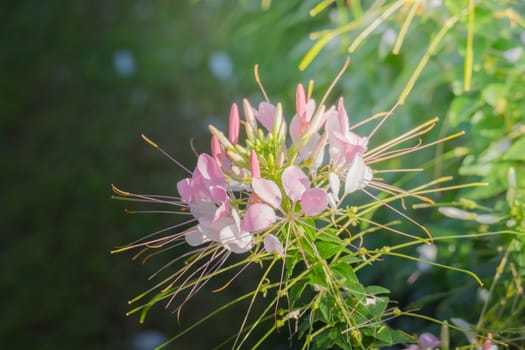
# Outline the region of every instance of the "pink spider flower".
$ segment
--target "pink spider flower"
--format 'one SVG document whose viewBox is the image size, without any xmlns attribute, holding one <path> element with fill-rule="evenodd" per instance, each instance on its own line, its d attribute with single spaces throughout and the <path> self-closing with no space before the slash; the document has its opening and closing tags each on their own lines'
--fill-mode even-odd
<svg viewBox="0 0 525 350">
<path fill-rule="evenodd" d="M 363 156 L 363 154 L 367 151 L 368 139 L 367 137 L 362 137 L 350 130 L 349 123 L 349 119 L 343 104 L 343 99 L 339 98 L 337 113 L 329 115 L 326 125 L 326 130 L 328 133 L 329 153 L 333 168 L 339 171 L 343 172 L 349 168 L 353 163 L 357 155 Z"/>
<path fill-rule="evenodd" d="M 253 193 L 263 202 L 250 205 L 243 219 L 241 226 L 244 230 L 253 232 L 260 231 L 267 229 L 273 225 L 277 219 L 275 210 L 281 211 L 282 193 L 277 184 L 271 180 L 258 178 L 253 178 L 252 183 Z M 328 205 L 328 195 L 325 189 L 319 188 L 311 188 L 308 178 L 300 168 L 296 166 L 290 166 L 282 173 L 282 182 L 283 188 L 286 194 L 293 203 L 299 202 L 303 213 L 310 216 L 315 216 L 323 212 Z"/>
<path fill-rule="evenodd" d="M 227 191 L 227 184 L 224 176 L 215 159 L 206 154 L 201 154 L 191 178 L 187 178 L 178 182 L 177 187 L 182 200 L 188 205 L 192 214 L 198 222 L 197 230 L 190 230 L 185 234 L 185 238 L 189 245 L 196 246 L 211 241 L 223 244 L 225 248 L 236 253 L 244 253 L 252 248 L 252 234 L 241 229 L 240 220 L 236 211 L 232 209 Z"/>
<path fill-rule="evenodd" d="M 303 137 L 307 136 L 306 143 L 300 146 L 296 163 L 302 162 L 310 157 L 312 158 L 312 167 L 315 171 L 317 166 L 323 161 L 324 152 L 320 152 L 326 144 L 326 137 L 320 136 L 318 132 L 323 126 L 328 118 L 335 113 L 334 107 L 325 112 L 323 105 L 316 110 L 316 105 L 313 99 L 306 100 L 305 90 L 302 84 L 298 84 L 296 91 L 296 113 L 292 119 L 289 132 L 293 143 L 301 142 Z"/>
</svg>

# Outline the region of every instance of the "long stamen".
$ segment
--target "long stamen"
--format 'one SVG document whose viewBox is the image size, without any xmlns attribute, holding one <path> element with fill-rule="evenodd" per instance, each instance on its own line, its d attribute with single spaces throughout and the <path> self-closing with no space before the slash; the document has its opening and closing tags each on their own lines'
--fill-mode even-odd
<svg viewBox="0 0 525 350">
<path fill-rule="evenodd" d="M 362 189 L 362 191 L 380 203 L 396 213 L 414 224 L 423 230 L 426 235 L 427 235 L 432 242 L 433 238 L 429 230 L 424 226 L 408 216 L 395 208 L 383 200 L 374 195 L 368 191 L 364 189 Z"/>
<path fill-rule="evenodd" d="M 385 151 L 399 144 L 407 141 L 411 139 L 427 133 L 434 127 L 438 120 L 438 118 L 434 118 L 401 135 L 388 142 L 376 147 L 365 154 L 365 157 L 372 157 L 377 154 Z"/>
<path fill-rule="evenodd" d="M 154 142 L 143 134 L 141 134 L 142 139 L 152 146 L 158 150 L 169 159 L 181 168 L 187 172 L 191 174 L 191 171 L 174 158 L 161 148 Z"/>
<path fill-rule="evenodd" d="M 325 102 L 329 95 L 332 91 L 336 84 L 342 76 L 348 67 L 348 66 L 350 62 L 350 58 L 348 55 L 343 65 L 343 66 L 335 77 L 325 93 L 319 104 L 319 106 L 323 106 Z"/>
<path fill-rule="evenodd" d="M 254 75 L 256 82 L 261 90 L 266 101 L 269 102 L 271 102 L 270 101 L 266 92 L 264 88 L 260 79 L 259 72 L 258 68 L 259 68 L 258 64 L 255 64 L 254 69 Z"/>
</svg>

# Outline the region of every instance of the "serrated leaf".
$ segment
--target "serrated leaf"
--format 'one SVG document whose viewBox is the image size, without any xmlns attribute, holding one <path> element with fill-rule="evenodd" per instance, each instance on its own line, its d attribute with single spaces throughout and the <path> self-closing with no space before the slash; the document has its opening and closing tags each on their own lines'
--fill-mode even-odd
<svg viewBox="0 0 525 350">
<path fill-rule="evenodd" d="M 340 242 L 317 241 L 316 244 L 318 251 L 320 255 L 323 259 L 328 259 L 335 255 L 336 253 L 340 252 L 343 247 L 344 249 L 344 245 Z"/>
</svg>

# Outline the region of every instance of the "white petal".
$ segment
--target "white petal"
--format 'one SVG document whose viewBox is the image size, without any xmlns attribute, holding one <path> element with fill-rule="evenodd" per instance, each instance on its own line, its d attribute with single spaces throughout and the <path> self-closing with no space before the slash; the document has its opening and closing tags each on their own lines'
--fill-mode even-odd
<svg viewBox="0 0 525 350">
<path fill-rule="evenodd" d="M 237 225 L 233 221 L 232 224 L 225 226 L 221 229 L 219 234 L 220 238 L 219 239 L 220 243 L 224 245 L 225 248 L 235 253 L 241 254 L 246 252 L 250 250 L 253 244 L 253 236 L 249 233 L 245 231 L 241 231 Z"/>
<path fill-rule="evenodd" d="M 185 239 L 187 243 L 191 246 L 197 246 L 207 242 L 210 241 L 196 226 L 194 230 L 193 228 L 192 230 L 185 233 Z"/>
<path fill-rule="evenodd" d="M 370 171 L 359 154 L 356 154 L 353 162 L 347 173 L 345 183 L 345 194 L 349 194 L 354 192 L 357 190 L 365 187 L 365 182 L 364 184 L 365 176 L 369 177 L 371 173 L 371 168 Z"/>
<path fill-rule="evenodd" d="M 329 179 L 329 183 L 331 191 L 333 195 L 337 200 L 339 195 L 340 189 L 340 180 L 338 175 L 333 172 L 330 172 L 328 177 Z"/>
<path fill-rule="evenodd" d="M 264 239 L 264 246 L 265 250 L 269 253 L 274 253 L 278 255 L 279 256 L 283 256 L 284 254 L 284 249 L 281 243 L 277 237 L 271 234 L 268 234 Z"/>
</svg>

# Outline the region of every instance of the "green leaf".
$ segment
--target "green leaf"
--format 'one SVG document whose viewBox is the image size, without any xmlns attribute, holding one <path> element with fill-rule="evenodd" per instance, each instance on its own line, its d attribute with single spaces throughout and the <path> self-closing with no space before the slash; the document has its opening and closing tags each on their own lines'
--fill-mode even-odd
<svg viewBox="0 0 525 350">
<path fill-rule="evenodd" d="M 525 136 L 523 136 L 520 138 L 515 142 L 513 144 L 507 151 L 503 156 L 503 160 L 508 160 L 525 161 Z"/>
<path fill-rule="evenodd" d="M 368 304 L 369 305 L 365 305 L 369 312 L 380 319 L 382 314 L 383 314 L 387 307 L 388 306 L 389 298 L 385 297 L 375 297 L 373 302 Z"/>
<path fill-rule="evenodd" d="M 358 283 L 359 282 L 357 277 L 353 269 L 350 265 L 343 263 L 336 263 L 336 264 L 329 265 L 331 269 L 337 277 L 356 283 Z"/>
<path fill-rule="evenodd" d="M 385 344 L 381 345 L 393 345 L 401 343 L 413 343 L 417 341 L 417 340 L 405 333 L 401 331 L 391 329 L 386 326 L 381 326 L 375 335 L 376 339 Z"/>
<path fill-rule="evenodd" d="M 310 267 L 308 276 L 311 285 L 317 284 L 319 286 L 327 288 L 328 286 L 326 279 L 326 276 L 324 272 L 322 267 L 318 264 L 317 264 Z"/>
<path fill-rule="evenodd" d="M 329 241 L 317 241 L 316 244 L 318 251 L 320 255 L 323 259 L 329 259 L 344 248 L 344 243 L 340 241 L 339 242 Z"/>
<path fill-rule="evenodd" d="M 370 294 L 378 295 L 379 294 L 389 294 L 390 292 L 391 291 L 383 287 L 373 285 L 371 286 L 366 287 L 367 292 Z"/>
</svg>

